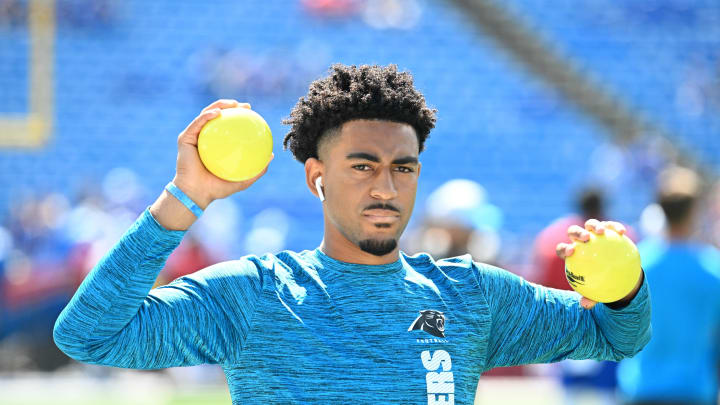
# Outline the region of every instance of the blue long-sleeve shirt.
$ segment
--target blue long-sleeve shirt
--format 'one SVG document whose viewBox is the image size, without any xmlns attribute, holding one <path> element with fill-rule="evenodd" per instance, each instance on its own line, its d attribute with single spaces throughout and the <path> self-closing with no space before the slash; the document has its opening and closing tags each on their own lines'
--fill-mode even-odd
<svg viewBox="0 0 720 405">
<path fill-rule="evenodd" d="M 69 356 L 83 362 L 128 368 L 151 369 L 212 363 L 221 365 L 226 375 L 233 403 L 375 403 L 429 404 L 472 403 L 479 374 L 494 367 L 587 358 L 619 360 L 637 353 L 650 340 L 648 287 L 644 285 L 631 304 L 619 311 L 600 305 L 589 311 L 579 306 L 578 294 L 536 286 L 504 270 L 473 262 L 469 255 L 435 262 L 428 254 L 403 255 L 394 263 L 376 266 L 345 263 L 332 259 L 319 250 L 251 256 L 215 265 L 152 290 L 152 286 L 166 259 L 180 241 L 184 232 L 164 230 L 146 210 L 119 242 L 93 269 L 56 322 L 54 336 L 57 345 Z"/>
</svg>

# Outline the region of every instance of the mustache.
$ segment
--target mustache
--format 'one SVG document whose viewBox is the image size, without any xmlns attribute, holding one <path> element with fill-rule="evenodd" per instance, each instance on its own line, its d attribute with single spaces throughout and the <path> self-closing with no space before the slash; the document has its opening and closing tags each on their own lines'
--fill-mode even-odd
<svg viewBox="0 0 720 405">
<path fill-rule="evenodd" d="M 400 213 L 400 210 L 394 206 L 390 204 L 385 203 L 385 204 L 380 203 L 377 203 L 370 205 L 363 210 L 380 209 L 394 211 Z"/>
</svg>

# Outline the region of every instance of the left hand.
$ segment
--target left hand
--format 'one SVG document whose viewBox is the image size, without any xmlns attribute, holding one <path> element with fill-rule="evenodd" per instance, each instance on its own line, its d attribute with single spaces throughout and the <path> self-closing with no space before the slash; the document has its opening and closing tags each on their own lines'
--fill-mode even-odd
<svg viewBox="0 0 720 405">
<path fill-rule="evenodd" d="M 573 225 L 568 228 L 568 235 L 572 242 L 587 243 L 590 239 L 590 232 L 598 235 L 602 235 L 606 229 L 611 229 L 621 235 L 625 234 L 626 229 L 621 223 L 613 221 L 599 221 L 596 219 L 590 219 L 585 222 L 584 228 L 577 225 Z M 556 254 L 563 260 L 572 255 L 574 251 L 574 243 L 559 243 L 556 247 Z M 586 309 L 591 309 L 598 303 L 583 296 L 581 302 L 581 306 Z"/>
</svg>

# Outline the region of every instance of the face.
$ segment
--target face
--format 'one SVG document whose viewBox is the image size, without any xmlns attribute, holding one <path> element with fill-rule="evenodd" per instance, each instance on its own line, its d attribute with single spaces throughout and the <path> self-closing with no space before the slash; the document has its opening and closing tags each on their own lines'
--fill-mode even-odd
<svg viewBox="0 0 720 405">
<path fill-rule="evenodd" d="M 326 237 L 343 238 L 366 252 L 378 256 L 389 254 L 396 249 L 398 240 L 410 218 L 414 204 L 420 167 L 418 160 L 419 148 L 417 137 L 413 128 L 409 124 L 372 120 L 355 120 L 344 123 L 339 132 L 320 144 L 318 153 L 320 160 L 313 163 L 317 170 L 308 172 L 308 182 L 313 185 L 315 180 L 321 174 L 325 199 Z"/>
</svg>

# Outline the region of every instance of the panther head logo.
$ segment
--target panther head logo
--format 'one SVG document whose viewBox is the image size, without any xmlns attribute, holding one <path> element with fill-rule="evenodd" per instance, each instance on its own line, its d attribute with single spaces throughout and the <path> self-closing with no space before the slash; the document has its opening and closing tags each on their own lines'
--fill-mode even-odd
<svg viewBox="0 0 720 405">
<path fill-rule="evenodd" d="M 421 310 L 419 315 L 409 328 L 408 331 L 417 330 L 422 330 L 434 336 L 444 338 L 445 322 L 445 318 L 443 313 L 435 310 Z"/>
</svg>

